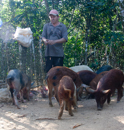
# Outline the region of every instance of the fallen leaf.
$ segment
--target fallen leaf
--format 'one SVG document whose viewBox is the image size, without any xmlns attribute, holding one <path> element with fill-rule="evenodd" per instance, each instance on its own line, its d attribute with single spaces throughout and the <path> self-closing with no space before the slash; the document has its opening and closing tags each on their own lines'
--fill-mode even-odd
<svg viewBox="0 0 124 130">
<path fill-rule="evenodd" d="M 18 118 L 25 117 L 26 115 L 25 113 L 24 115 L 18 116 Z"/>
<path fill-rule="evenodd" d="M 73 125 L 73 129 L 78 127 L 82 125 L 83 124 L 78 124 L 74 126 Z"/>
</svg>

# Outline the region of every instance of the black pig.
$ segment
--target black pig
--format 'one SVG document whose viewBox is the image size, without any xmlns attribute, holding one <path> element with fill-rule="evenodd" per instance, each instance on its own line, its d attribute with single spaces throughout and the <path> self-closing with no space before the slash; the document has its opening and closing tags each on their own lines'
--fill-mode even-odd
<svg viewBox="0 0 124 130">
<path fill-rule="evenodd" d="M 10 70 L 8 74 L 6 79 L 7 81 L 8 87 L 9 85 L 9 90 L 10 90 L 13 103 L 14 104 L 16 105 L 19 110 L 20 108 L 18 104 L 17 96 L 19 93 L 19 92 L 21 93 L 20 96 L 22 102 L 24 102 L 23 97 L 23 93 L 25 97 L 26 96 L 27 99 L 29 100 L 30 89 L 31 85 L 31 81 L 30 77 L 29 77 L 24 73 L 21 71 L 17 69 L 12 69 L 14 70 Z"/>
</svg>

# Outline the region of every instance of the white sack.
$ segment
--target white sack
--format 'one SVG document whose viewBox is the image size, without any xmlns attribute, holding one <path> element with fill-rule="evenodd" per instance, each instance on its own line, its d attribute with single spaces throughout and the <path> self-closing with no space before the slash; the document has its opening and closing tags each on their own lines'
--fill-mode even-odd
<svg viewBox="0 0 124 130">
<path fill-rule="evenodd" d="M 70 69 L 76 72 L 78 72 L 82 70 L 88 70 L 93 72 L 93 71 L 89 66 L 85 65 L 78 65 L 80 66 L 76 66 L 70 67 Z"/>
<path fill-rule="evenodd" d="M 0 91 L 0 102 L 11 102 L 12 100 L 10 93 L 8 89 L 9 88 L 1 88 Z"/>
<path fill-rule="evenodd" d="M 18 41 L 21 45 L 25 47 L 29 47 L 30 46 L 33 39 L 32 32 L 30 28 L 28 28 L 30 27 L 26 28 L 23 29 L 18 27 L 17 26 L 16 31 L 14 35 L 14 39 Z"/>
</svg>

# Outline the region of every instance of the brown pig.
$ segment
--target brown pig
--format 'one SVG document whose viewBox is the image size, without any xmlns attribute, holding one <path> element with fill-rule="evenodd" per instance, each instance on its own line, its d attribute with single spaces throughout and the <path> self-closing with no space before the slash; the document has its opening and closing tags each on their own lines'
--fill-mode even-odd
<svg viewBox="0 0 124 130">
<path fill-rule="evenodd" d="M 72 105 L 76 106 L 76 94 L 75 96 L 76 92 L 76 87 L 72 79 L 68 76 L 63 76 L 59 83 L 58 91 L 58 95 L 60 106 L 59 114 L 58 116 L 58 120 L 59 118 L 60 120 L 63 113 L 64 105 L 66 102 L 68 113 L 69 111 L 69 115 L 73 116 L 72 110 L 71 106 L 72 108 Z"/>
</svg>

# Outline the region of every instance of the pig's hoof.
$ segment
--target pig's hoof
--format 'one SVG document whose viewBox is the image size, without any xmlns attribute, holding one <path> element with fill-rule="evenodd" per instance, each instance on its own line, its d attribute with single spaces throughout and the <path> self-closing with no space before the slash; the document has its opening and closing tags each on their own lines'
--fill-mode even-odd
<svg viewBox="0 0 124 130">
<path fill-rule="evenodd" d="M 79 96 L 77 100 L 78 101 L 82 101 L 82 100 Z"/>
<path fill-rule="evenodd" d="M 68 114 L 71 116 L 73 116 L 73 113 Z"/>
<path fill-rule="evenodd" d="M 68 108 L 65 108 L 66 111 L 68 111 Z"/>
<path fill-rule="evenodd" d="M 58 117 L 58 120 L 62 119 L 60 118 L 62 117 Z"/>
<path fill-rule="evenodd" d="M 75 106 L 74 105 L 74 109 L 77 109 L 79 107 Z"/>
<path fill-rule="evenodd" d="M 25 103 L 26 101 L 27 100 L 22 100 L 22 103 Z"/>
<path fill-rule="evenodd" d="M 18 109 L 21 109 L 19 108 L 21 107 L 17 106 Z"/>
<path fill-rule="evenodd" d="M 54 107 L 53 106 L 50 102 L 49 105 L 50 107 Z"/>
</svg>

